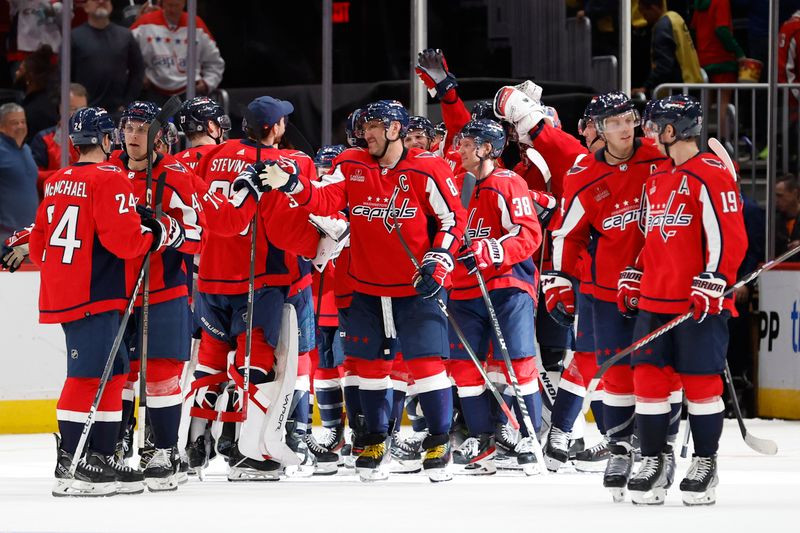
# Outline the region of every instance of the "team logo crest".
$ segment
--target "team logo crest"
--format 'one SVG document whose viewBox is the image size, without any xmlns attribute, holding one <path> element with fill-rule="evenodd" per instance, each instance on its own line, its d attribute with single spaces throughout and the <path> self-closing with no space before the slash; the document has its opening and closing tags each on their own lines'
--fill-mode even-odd
<svg viewBox="0 0 800 533">
<path fill-rule="evenodd" d="M 73 349 L 70 351 L 70 355 L 71 359 L 75 360 L 78 358 L 79 354 L 78 350 L 77 349 Z"/>
</svg>

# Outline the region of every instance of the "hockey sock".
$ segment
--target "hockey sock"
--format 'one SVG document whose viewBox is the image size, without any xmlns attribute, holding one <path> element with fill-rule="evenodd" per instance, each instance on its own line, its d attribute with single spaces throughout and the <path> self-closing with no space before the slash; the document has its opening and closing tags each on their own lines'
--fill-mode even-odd
<svg viewBox="0 0 800 533">
<path fill-rule="evenodd" d="M 688 405 L 689 420 L 693 441 L 695 454 L 702 457 L 710 457 L 717 452 L 724 419 L 724 403 L 721 397 L 722 391 L 722 380 L 720 375 L 691 375 L 681 374 Z"/>
<path fill-rule="evenodd" d="M 639 400 L 636 404 L 635 411 L 636 409 L 635 420 L 642 456 L 655 456 L 661 453 L 667 441 L 667 434 L 669 426 L 670 410 L 669 402 L 664 400 L 656 400 L 648 399 L 644 401 Z"/>
<path fill-rule="evenodd" d="M 161 358 L 148 361 L 147 370 L 147 415 L 152 425 L 153 441 L 156 448 L 170 448 L 177 444 L 182 405 L 182 398 L 180 386 L 180 379 L 184 362 L 174 359 Z"/>
<path fill-rule="evenodd" d="M 359 396 L 361 408 L 366 422 L 366 432 L 374 434 L 386 434 L 388 430 L 388 424 L 392 395 L 390 374 L 392 362 L 383 360 L 358 360 L 357 365 L 359 380 Z"/>
<path fill-rule="evenodd" d="M 594 400 L 590 403 L 592 412 L 598 431 L 603 435 L 607 434 L 606 433 L 603 414 L 603 404 L 602 399 L 598 400 Z"/>
<path fill-rule="evenodd" d="M 473 362 L 464 360 L 451 360 L 449 364 L 449 370 L 457 385 L 457 393 L 459 397 L 462 415 L 472 436 L 494 432 L 494 419 L 492 415 L 491 400 L 482 377 Z"/>
<path fill-rule="evenodd" d="M 542 422 L 542 397 L 540 391 L 536 390 L 533 394 L 525 394 L 525 388 L 521 385 L 523 400 L 524 401 L 534 429 L 535 434 L 540 431 Z M 514 400 L 514 411 L 518 421 L 523 421 L 522 414 L 518 402 Z M 520 432 L 525 437 L 529 436 L 526 424 L 524 422 L 520 424 Z"/>
<path fill-rule="evenodd" d="M 128 389 L 126 385 L 122 391 L 122 412 L 117 441 L 122 441 L 128 427 L 133 424 L 134 399 L 135 397 L 133 388 Z"/>
<path fill-rule="evenodd" d="M 608 369 L 604 379 L 603 420 L 606 430 L 607 437 L 612 441 L 629 440 L 633 433 L 633 428 L 635 404 L 635 397 L 633 393 L 633 371 L 628 365 L 615 365 Z"/>
<path fill-rule="evenodd" d="M 551 415 L 551 425 L 565 432 L 570 433 L 581 409 L 583 396 L 576 394 L 565 387 L 566 379 L 562 378 L 555 401 Z"/>
<path fill-rule="evenodd" d="M 344 369 L 344 374 L 342 378 L 343 397 L 348 420 L 348 424 L 351 429 L 355 429 L 358 416 L 362 414 L 361 404 L 359 390 L 359 381 L 356 364 L 357 359 L 346 357 L 343 365 Z"/>
<path fill-rule="evenodd" d="M 342 410 L 344 404 L 343 395 L 338 369 L 327 369 L 318 367 L 315 372 L 314 383 L 314 390 L 323 427 L 331 428 L 341 424 Z"/>
<path fill-rule="evenodd" d="M 295 434 L 303 435 L 308 431 L 309 425 L 309 400 L 310 396 L 309 391 L 295 389 L 292 401 L 294 408 L 289 415 L 289 419 L 295 421 Z"/>
<path fill-rule="evenodd" d="M 440 357 L 426 357 L 407 361 L 409 372 L 414 381 L 420 404 L 425 416 L 430 434 L 434 436 L 449 433 L 452 417 L 452 396 L 451 383 L 446 373 L 443 361 Z"/>
<path fill-rule="evenodd" d="M 398 358 L 393 361 L 390 376 L 393 391 L 392 398 L 392 405 L 390 415 L 390 420 L 394 420 L 395 425 L 393 431 L 399 431 L 400 427 L 402 423 L 402 419 L 408 387 L 409 375 L 407 366 L 402 359 Z"/>
<path fill-rule="evenodd" d="M 99 378 L 83 378 L 67 377 L 57 404 L 57 418 L 62 440 L 61 449 L 74 454 L 99 385 Z M 113 376 L 108 382 L 95 414 L 95 420 L 90 433 L 87 448 L 108 455 L 114 454 L 119 432 L 119 426 L 122 414 L 121 395 L 126 375 Z"/>
</svg>

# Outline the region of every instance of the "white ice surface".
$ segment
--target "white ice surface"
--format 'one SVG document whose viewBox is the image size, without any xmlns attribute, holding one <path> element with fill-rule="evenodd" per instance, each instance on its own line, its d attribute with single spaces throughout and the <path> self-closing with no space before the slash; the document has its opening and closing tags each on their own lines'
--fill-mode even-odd
<svg viewBox="0 0 800 533">
<path fill-rule="evenodd" d="M 52 435 L 0 436 L 0 532 L 21 531 L 231 532 L 358 532 L 362 531 L 449 532 L 483 531 L 489 533 L 568 532 L 611 533 L 669 533 L 800 532 L 800 422 L 749 420 L 748 429 L 757 436 L 777 440 L 780 453 L 774 457 L 759 456 L 744 445 L 734 421 L 726 422 L 719 455 L 720 480 L 715 507 L 684 508 L 677 485 L 688 467 L 688 459 L 678 459 L 678 474 L 664 506 L 641 509 L 629 503 L 615 504 L 601 484 L 601 475 L 572 473 L 526 478 L 521 474 L 505 473 L 483 478 L 457 478 L 448 483 L 432 484 L 423 475 L 394 476 L 388 481 L 364 485 L 352 474 L 306 479 L 287 479 L 271 483 L 228 483 L 224 476 L 224 462 L 214 460 L 203 483 L 193 477 L 176 492 L 93 499 L 55 498 L 50 495 L 55 455 Z M 594 443 L 597 435 L 594 427 L 587 427 L 587 444 Z"/>
</svg>

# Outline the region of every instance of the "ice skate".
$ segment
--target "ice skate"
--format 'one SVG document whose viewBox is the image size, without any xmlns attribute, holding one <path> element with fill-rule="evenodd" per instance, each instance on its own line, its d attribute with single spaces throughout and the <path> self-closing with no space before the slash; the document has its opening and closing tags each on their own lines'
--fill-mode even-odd
<svg viewBox="0 0 800 533">
<path fill-rule="evenodd" d="M 145 484 L 151 492 L 172 491 L 177 490 L 178 484 L 177 466 L 172 457 L 172 449 L 166 448 L 155 448 L 146 466 L 143 471 Z"/>
<path fill-rule="evenodd" d="M 93 452 L 89 452 L 86 457 L 80 460 L 76 469 L 74 478 L 70 476 L 69 470 L 72 462 L 73 456 L 60 448 L 60 438 L 56 435 L 57 447 L 57 463 L 55 471 L 55 477 L 56 481 L 52 490 L 52 495 L 56 497 L 97 497 L 112 496 L 118 493 L 115 472 L 107 465 L 104 457 Z"/>
<path fill-rule="evenodd" d="M 286 444 L 297 456 L 300 461 L 300 465 L 292 465 L 285 468 L 286 475 L 290 477 L 309 477 L 313 475 L 317 466 L 316 459 L 313 453 L 311 453 L 305 441 L 305 434 L 301 434 L 296 431 L 296 422 L 292 420 L 286 421 Z"/>
<path fill-rule="evenodd" d="M 496 448 L 493 434 L 482 434 L 476 437 L 470 437 L 457 449 L 453 453 L 454 473 L 462 475 L 491 475 L 495 474 L 497 470 L 493 460 L 496 453 Z"/>
<path fill-rule="evenodd" d="M 106 457 L 106 464 L 114 471 L 118 494 L 140 494 L 144 492 L 144 475 L 140 470 L 134 469 L 126 465 L 123 461 L 119 461 L 116 455 L 111 455 Z"/>
<path fill-rule="evenodd" d="M 368 482 L 381 481 L 388 479 L 390 471 L 389 464 L 391 458 L 387 444 L 390 437 L 379 434 L 369 434 L 364 437 L 366 444 L 362 452 L 355 461 L 355 468 L 362 482 Z"/>
<path fill-rule="evenodd" d="M 628 480 L 631 473 L 633 462 L 633 450 L 629 442 L 621 441 L 608 444 L 610 456 L 606 466 L 603 481 L 603 486 L 609 489 L 612 495 L 614 502 L 618 503 L 624 501 Z"/>
<path fill-rule="evenodd" d="M 437 483 L 451 480 L 453 476 L 448 467 L 451 459 L 451 452 L 449 435 L 445 434 L 439 435 L 430 435 L 424 439 L 422 444 L 425 454 L 422 464 L 423 469 L 428 476 L 431 482 Z"/>
<path fill-rule="evenodd" d="M 712 505 L 716 503 L 716 499 L 715 488 L 718 484 L 716 456 L 704 457 L 693 455 L 691 465 L 685 477 L 680 484 L 680 488 L 684 505 L 690 506 L 699 505 Z"/>
<path fill-rule="evenodd" d="M 234 482 L 249 481 L 279 481 L 284 469 L 280 463 L 270 459 L 259 460 L 244 456 L 238 451 L 238 447 L 234 446 L 230 449 L 229 464 L 229 469 L 227 477 L 228 481 Z"/>
<path fill-rule="evenodd" d="M 664 505 L 667 490 L 666 459 L 666 454 L 663 453 L 656 456 L 643 456 L 639 470 L 629 480 L 627 484 L 627 489 L 630 494 L 632 503 L 636 505 Z"/>
<path fill-rule="evenodd" d="M 518 465 L 522 469 L 526 476 L 532 476 L 538 474 L 540 472 L 537 466 L 537 459 L 534 450 L 536 445 L 534 441 L 534 437 L 525 437 L 519 441 L 515 449 L 516 457 Z"/>
<path fill-rule="evenodd" d="M 547 469 L 551 472 L 557 472 L 561 466 L 565 464 L 570 459 L 570 450 L 569 448 L 570 434 L 565 432 L 554 426 L 552 426 L 548 435 L 547 441 L 544 447 L 543 452 Z"/>
<path fill-rule="evenodd" d="M 427 431 L 415 432 L 412 436 L 407 439 L 403 439 L 397 431 L 392 434 L 392 444 L 390 452 L 392 460 L 391 465 L 391 472 L 404 474 L 419 473 L 422 469 L 422 455 L 420 451 L 422 442 L 427 435 Z"/>
<path fill-rule="evenodd" d="M 595 445 L 576 454 L 575 459 L 575 468 L 580 472 L 587 472 L 592 473 L 604 471 L 608 460 L 611 455 L 608 448 L 608 440 L 604 436 L 601 441 Z"/>
<path fill-rule="evenodd" d="M 317 441 L 313 434 L 310 432 L 305 434 L 304 439 L 308 450 L 313 456 L 316 463 L 316 468 L 313 475 L 335 475 L 338 471 L 338 464 L 340 460 L 339 454 L 330 450 L 324 445 Z"/>
<path fill-rule="evenodd" d="M 516 446 L 519 441 L 519 433 L 507 424 L 497 424 L 495 434 L 496 453 L 495 462 L 497 469 L 502 470 L 522 470 L 517 460 Z"/>
</svg>

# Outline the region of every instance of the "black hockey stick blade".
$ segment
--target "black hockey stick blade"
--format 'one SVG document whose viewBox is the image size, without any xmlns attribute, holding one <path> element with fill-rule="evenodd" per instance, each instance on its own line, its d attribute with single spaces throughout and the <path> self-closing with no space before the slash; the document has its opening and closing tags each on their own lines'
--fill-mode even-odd
<svg viewBox="0 0 800 533">
<path fill-rule="evenodd" d="M 300 130 L 292 122 L 287 120 L 286 123 L 286 128 L 285 137 L 289 144 L 297 150 L 299 150 L 309 155 L 313 155 L 315 151 L 313 147 Z"/>
<path fill-rule="evenodd" d="M 155 199 L 155 214 L 156 218 L 160 218 L 163 213 L 162 205 L 163 195 L 165 187 L 166 177 L 166 172 L 162 172 L 158 177 L 156 182 Z"/>
<path fill-rule="evenodd" d="M 180 109 L 181 101 L 178 96 L 172 96 L 162 107 L 160 111 L 153 121 L 150 128 L 148 129 L 147 142 L 148 153 L 152 153 L 153 148 L 157 134 L 165 122 L 166 122 Z"/>
<path fill-rule="evenodd" d="M 470 202 L 473 195 L 476 184 L 476 179 L 475 175 L 470 172 L 466 172 L 463 177 L 461 193 L 461 202 L 462 206 L 466 209 Z"/>
</svg>

